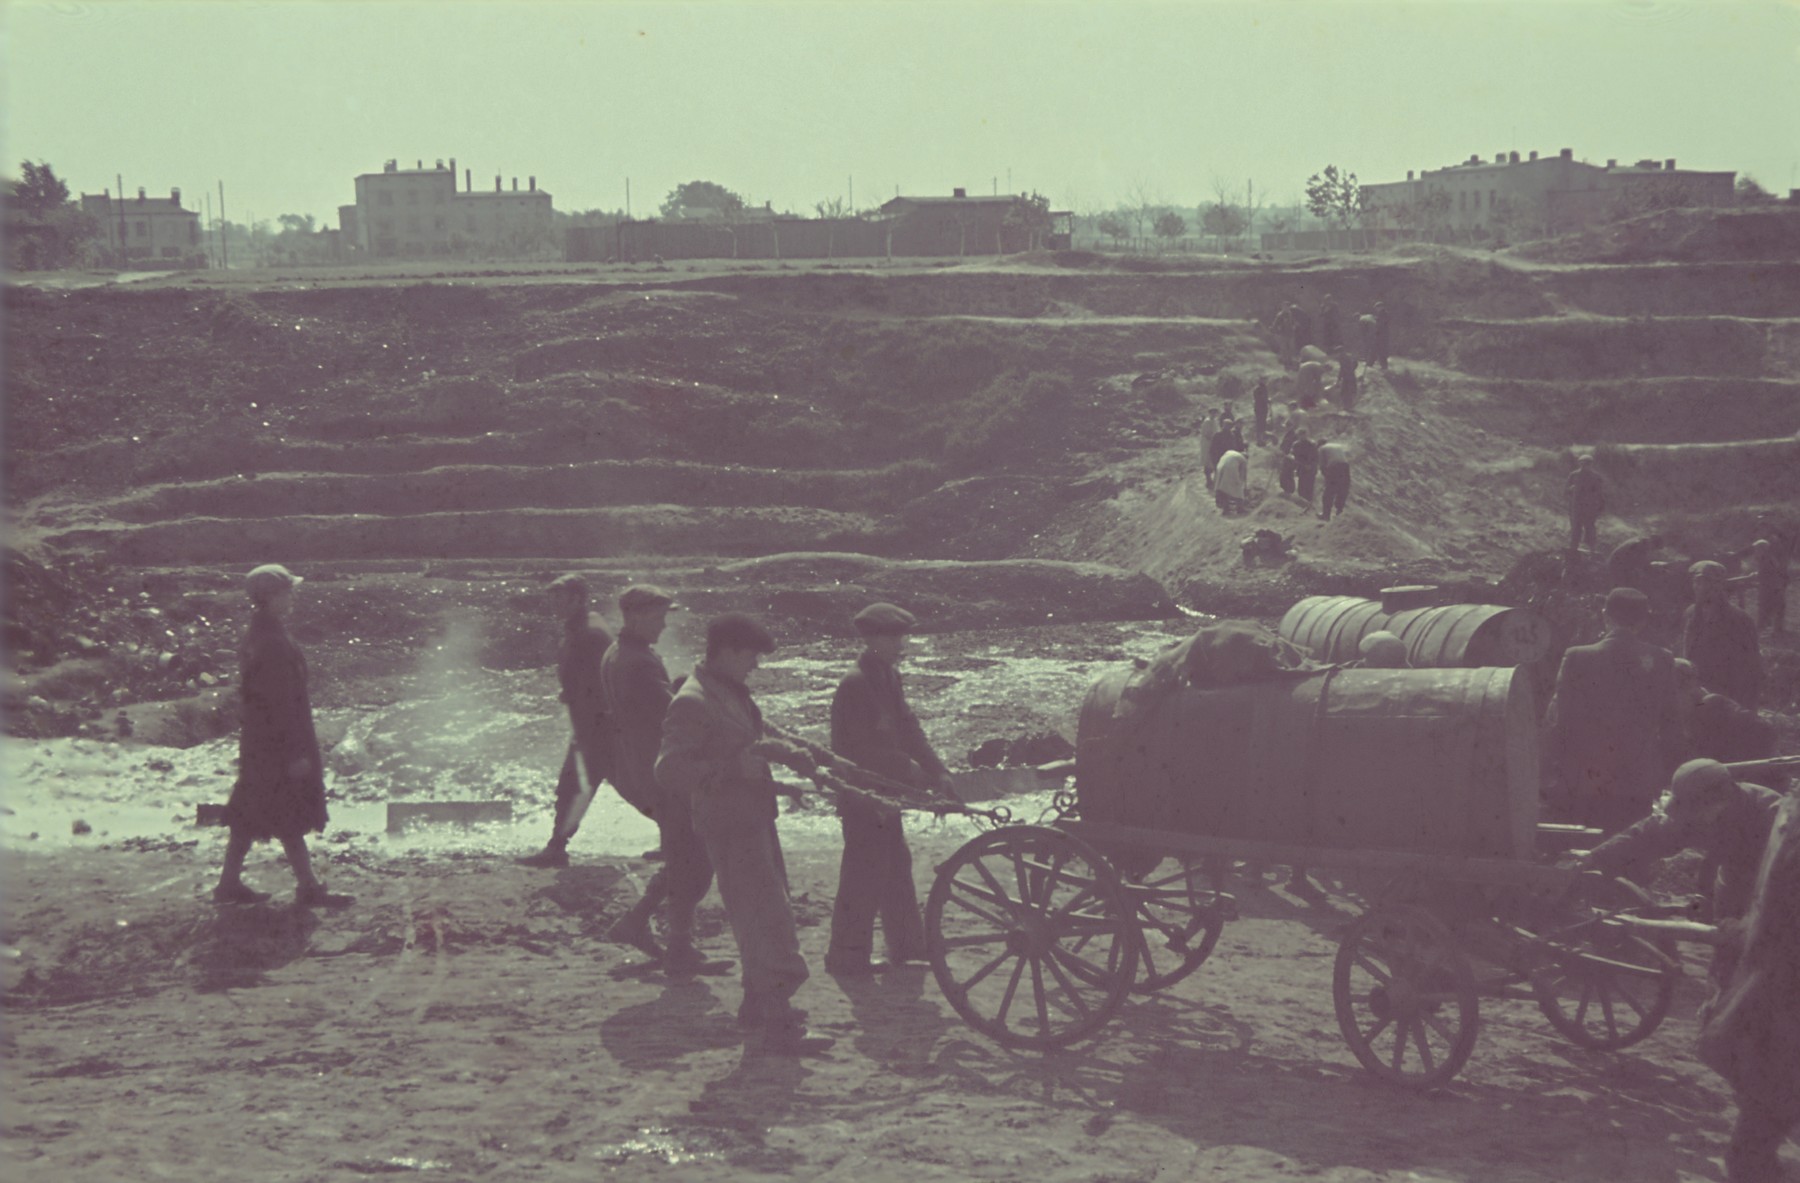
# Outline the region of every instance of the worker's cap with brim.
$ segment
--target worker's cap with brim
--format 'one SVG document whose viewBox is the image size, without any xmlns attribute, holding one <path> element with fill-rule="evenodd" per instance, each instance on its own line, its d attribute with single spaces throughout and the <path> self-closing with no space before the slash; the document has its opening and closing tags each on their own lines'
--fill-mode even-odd
<svg viewBox="0 0 1800 1183">
<path fill-rule="evenodd" d="M 1715 561 L 1707 560 L 1701 560 L 1690 565 L 1687 572 L 1691 577 L 1726 578 L 1727 572 L 1723 565 Z"/>
<path fill-rule="evenodd" d="M 740 613 L 730 613 L 711 619 L 705 632 L 708 652 L 722 650 L 753 650 L 760 654 L 772 653 L 777 647 L 776 642 L 764 626 L 750 616 Z"/>
<path fill-rule="evenodd" d="M 572 573 L 568 573 L 560 576 L 550 582 L 546 588 L 547 593 L 554 595 L 569 592 L 578 593 L 581 598 L 586 599 L 589 594 L 589 586 L 587 582 L 582 576 Z"/>
<path fill-rule="evenodd" d="M 673 593 L 653 585 L 639 584 L 628 587 L 619 597 L 618 604 L 621 612 L 629 612 L 654 609 L 667 609 L 675 603 Z"/>
<path fill-rule="evenodd" d="M 1694 759 L 1678 767 L 1671 780 L 1667 798 L 1667 810 L 1678 821 L 1688 816 L 1688 811 L 1703 807 L 1736 786 L 1736 780 L 1725 765 L 1713 759 Z"/>
<path fill-rule="evenodd" d="M 1648 620 L 1650 609 L 1649 597 L 1637 588 L 1619 587 L 1611 590 L 1606 597 L 1603 610 L 1606 616 L 1623 624 L 1642 624 Z"/>
<path fill-rule="evenodd" d="M 257 599 L 265 598 L 280 591 L 290 589 L 303 582 L 303 578 L 296 575 L 280 564 L 264 564 L 253 569 L 246 577 L 246 585 L 250 595 Z"/>
<path fill-rule="evenodd" d="M 891 603 L 879 602 L 866 607 L 853 617 L 853 623 L 859 632 L 865 636 L 890 635 L 901 635 L 909 632 L 917 627 L 918 621 L 912 613 Z"/>
</svg>

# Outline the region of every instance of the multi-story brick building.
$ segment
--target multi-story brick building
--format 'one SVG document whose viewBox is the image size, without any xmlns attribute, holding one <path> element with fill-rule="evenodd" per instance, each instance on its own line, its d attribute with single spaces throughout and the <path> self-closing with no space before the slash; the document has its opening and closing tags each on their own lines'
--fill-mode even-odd
<svg viewBox="0 0 1800 1183">
<path fill-rule="evenodd" d="M 474 192 L 471 171 L 466 169 L 462 191 L 457 186 L 455 158 L 430 168 L 400 169 L 395 161 L 388 161 L 382 172 L 363 174 L 355 178 L 356 204 L 339 206 L 339 223 L 343 241 L 365 257 L 405 257 L 475 252 L 524 254 L 553 247 L 553 203 L 551 194 L 537 187 L 535 177 L 528 178 L 528 188 L 520 191 L 516 176 L 509 191 L 497 175 L 493 192 Z"/>
<path fill-rule="evenodd" d="M 115 257 L 127 259 L 154 258 L 176 260 L 202 253 L 199 212 L 182 208 L 180 188 L 171 189 L 169 198 L 150 198 L 140 186 L 135 200 L 115 201 L 109 191 L 98 195 L 82 194 L 80 201 L 81 209 L 96 218 L 102 227 L 108 251 Z"/>
<path fill-rule="evenodd" d="M 1498 153 L 1490 164 L 1478 156 L 1445 168 L 1408 172 L 1407 180 L 1362 186 L 1368 211 L 1363 223 L 1371 229 L 1411 228 L 1426 236 L 1486 237 L 1497 234 L 1563 233 L 1610 218 L 1667 206 L 1719 206 L 1733 203 L 1735 173 L 1677 169 L 1675 160 L 1641 160 L 1625 167 L 1610 159 L 1604 168 L 1574 159 L 1572 150 L 1564 148 L 1557 156 L 1540 158 L 1535 151 L 1522 161 L 1518 152 Z"/>
</svg>

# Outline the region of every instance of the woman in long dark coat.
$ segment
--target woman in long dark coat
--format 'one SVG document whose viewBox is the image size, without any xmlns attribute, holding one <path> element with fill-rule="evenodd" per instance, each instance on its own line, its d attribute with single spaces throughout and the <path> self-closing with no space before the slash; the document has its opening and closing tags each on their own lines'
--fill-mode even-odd
<svg viewBox="0 0 1800 1183">
<path fill-rule="evenodd" d="M 312 719 L 305 658 L 286 630 L 284 621 L 291 611 L 294 588 L 302 580 L 279 565 L 271 564 L 255 568 L 246 579 L 254 613 L 240 652 L 240 690 L 242 709 L 238 779 L 225 808 L 230 832 L 220 880 L 212 895 L 218 903 L 257 903 L 269 899 L 268 893 L 251 890 L 240 877 L 251 844 L 275 838 L 282 843 L 297 881 L 296 902 L 302 906 L 344 907 L 353 902 L 352 897 L 328 892 L 313 873 L 305 834 L 322 831 L 327 819 L 321 754 Z"/>
</svg>

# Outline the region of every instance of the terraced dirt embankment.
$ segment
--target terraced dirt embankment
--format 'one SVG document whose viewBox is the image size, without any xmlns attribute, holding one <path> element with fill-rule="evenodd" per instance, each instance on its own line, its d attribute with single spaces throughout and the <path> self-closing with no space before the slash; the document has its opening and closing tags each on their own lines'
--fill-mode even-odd
<svg viewBox="0 0 1800 1183">
<path fill-rule="evenodd" d="M 162 570 L 171 587 L 277 557 L 352 577 L 362 564 L 491 563 L 483 579 L 603 564 L 618 577 L 783 552 L 841 551 L 893 562 L 1071 560 L 1148 574 L 1193 608 L 1272 611 L 1309 590 L 1370 590 L 1399 579 L 1496 580 L 1520 553 L 1558 544 L 1564 532 L 1560 492 L 1571 448 L 1594 447 L 1614 493 L 1603 537 L 1659 527 L 1690 554 L 1738 549 L 1799 500 L 1789 435 L 1800 428 L 1800 263 L 1746 259 L 1590 265 L 1424 250 L 1411 256 L 1154 270 L 1068 255 L 982 266 L 789 272 L 760 266 L 695 272 L 600 271 L 589 279 L 382 283 L 353 278 L 183 276 L 122 289 L 6 290 L 9 385 L 6 483 L 15 536 L 42 557 L 85 552 L 115 567 Z M 1247 415 L 1249 385 L 1267 376 L 1280 407 L 1291 385 L 1262 327 L 1288 299 L 1312 304 L 1329 291 L 1348 322 L 1382 299 L 1395 321 L 1393 369 L 1368 371 L 1353 414 L 1327 404 L 1311 415 L 1314 433 L 1350 441 L 1357 457 L 1350 512 L 1327 527 L 1273 487 L 1270 449 L 1252 447 L 1253 508 L 1245 519 L 1219 517 L 1199 479 L 1193 425 L 1201 409 L 1225 400 Z M 1063 566 L 1011 566 L 993 578 L 1027 602 L 1080 599 Z M 1237 543 L 1255 526 L 1292 538 L 1296 562 L 1246 572 Z M 42 636 L 33 660 L 72 656 Z"/>
</svg>

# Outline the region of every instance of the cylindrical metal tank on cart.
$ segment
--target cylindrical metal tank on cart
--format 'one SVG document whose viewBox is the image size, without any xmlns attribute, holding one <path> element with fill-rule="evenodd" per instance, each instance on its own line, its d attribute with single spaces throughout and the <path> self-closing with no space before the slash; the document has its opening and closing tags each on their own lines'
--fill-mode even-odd
<svg viewBox="0 0 1800 1183">
<path fill-rule="evenodd" d="M 1379 601 L 1347 596 L 1304 597 L 1291 608 L 1277 627 L 1281 636 L 1323 663 L 1340 664 L 1356 660 L 1361 639 L 1372 631 L 1384 630 L 1398 635 L 1407 646 L 1409 662 L 1416 668 L 1532 665 L 1545 659 L 1553 646 L 1553 631 L 1548 619 L 1530 609 L 1488 604 L 1457 604 L 1415 608 L 1388 614 Z"/>
</svg>

